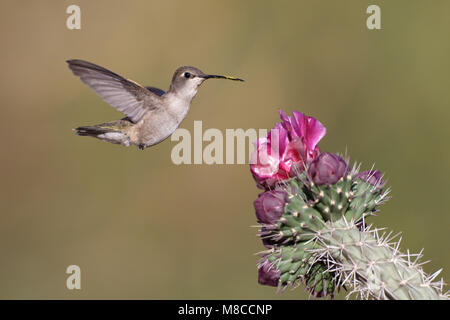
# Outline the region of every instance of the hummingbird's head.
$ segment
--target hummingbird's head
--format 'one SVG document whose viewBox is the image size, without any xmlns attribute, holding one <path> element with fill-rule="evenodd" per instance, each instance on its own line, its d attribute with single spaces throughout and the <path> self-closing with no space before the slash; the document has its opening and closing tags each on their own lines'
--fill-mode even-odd
<svg viewBox="0 0 450 320">
<path fill-rule="evenodd" d="M 198 88 L 205 80 L 213 78 L 234 80 L 241 81 L 245 81 L 238 78 L 218 75 L 214 75 L 206 74 L 197 68 L 190 66 L 183 66 L 176 70 L 173 76 L 171 85 L 169 91 L 175 93 L 188 99 L 192 99 L 197 92 Z"/>
</svg>

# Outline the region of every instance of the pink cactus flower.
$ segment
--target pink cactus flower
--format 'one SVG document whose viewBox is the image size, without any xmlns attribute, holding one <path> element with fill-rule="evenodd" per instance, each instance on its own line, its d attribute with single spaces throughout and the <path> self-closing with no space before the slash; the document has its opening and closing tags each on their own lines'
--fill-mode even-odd
<svg viewBox="0 0 450 320">
<path fill-rule="evenodd" d="M 277 124 L 270 132 L 266 138 L 261 138 L 256 142 L 256 151 L 252 154 L 250 168 L 257 185 L 265 189 L 269 189 L 274 186 L 276 182 L 287 179 L 295 175 L 296 170 L 303 171 L 306 165 L 313 160 L 319 155 L 320 151 L 317 144 L 326 135 L 326 128 L 316 119 L 296 111 L 293 112 L 293 116 L 287 116 L 283 111 L 279 110 L 280 115 L 282 122 Z"/>
</svg>

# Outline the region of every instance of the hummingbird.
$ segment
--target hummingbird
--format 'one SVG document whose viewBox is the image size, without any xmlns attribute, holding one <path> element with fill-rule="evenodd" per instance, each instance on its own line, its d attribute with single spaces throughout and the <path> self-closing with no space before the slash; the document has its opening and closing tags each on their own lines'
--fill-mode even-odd
<svg viewBox="0 0 450 320">
<path fill-rule="evenodd" d="M 75 59 L 66 61 L 73 74 L 80 77 L 81 81 L 98 94 L 101 98 L 126 116 L 122 119 L 91 126 L 81 126 L 73 129 L 77 135 L 97 138 L 103 141 L 126 146 L 134 145 L 143 150 L 148 147 L 158 144 L 167 138 L 177 129 L 188 113 L 190 105 L 200 86 L 206 79 L 225 79 L 239 81 L 245 81 L 238 78 L 219 75 L 205 74 L 200 69 L 190 66 L 181 66 L 174 72 L 170 86 L 167 92 L 157 88 L 149 86 L 144 87 L 135 82 L 98 65 L 82 60 Z"/>
</svg>

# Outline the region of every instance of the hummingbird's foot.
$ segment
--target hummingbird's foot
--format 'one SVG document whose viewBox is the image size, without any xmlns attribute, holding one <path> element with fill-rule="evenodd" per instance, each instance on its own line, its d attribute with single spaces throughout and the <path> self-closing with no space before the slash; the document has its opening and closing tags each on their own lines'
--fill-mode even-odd
<svg viewBox="0 0 450 320">
<path fill-rule="evenodd" d="M 140 150 L 144 150 L 145 149 L 145 145 L 143 144 L 139 144 L 138 147 Z"/>
</svg>

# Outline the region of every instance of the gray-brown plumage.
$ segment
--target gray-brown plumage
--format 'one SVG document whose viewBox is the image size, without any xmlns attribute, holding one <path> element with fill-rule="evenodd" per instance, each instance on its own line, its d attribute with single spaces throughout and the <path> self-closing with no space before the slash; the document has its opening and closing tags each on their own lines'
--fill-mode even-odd
<svg viewBox="0 0 450 320">
<path fill-rule="evenodd" d="M 75 129 L 77 135 L 94 137 L 110 143 L 120 144 L 126 146 L 135 145 L 142 149 L 157 144 L 171 135 L 178 127 L 187 114 L 192 100 L 195 96 L 199 87 L 206 79 L 215 78 L 243 81 L 244 80 L 232 77 L 205 74 L 195 67 L 185 66 L 178 68 L 174 73 L 170 87 L 167 92 L 153 87 L 144 87 L 109 70 L 89 62 L 81 60 L 68 60 L 67 62 L 74 75 L 78 76 L 81 80 L 92 89 L 105 101 L 127 116 L 123 119 L 92 126 L 82 126 Z"/>
</svg>

